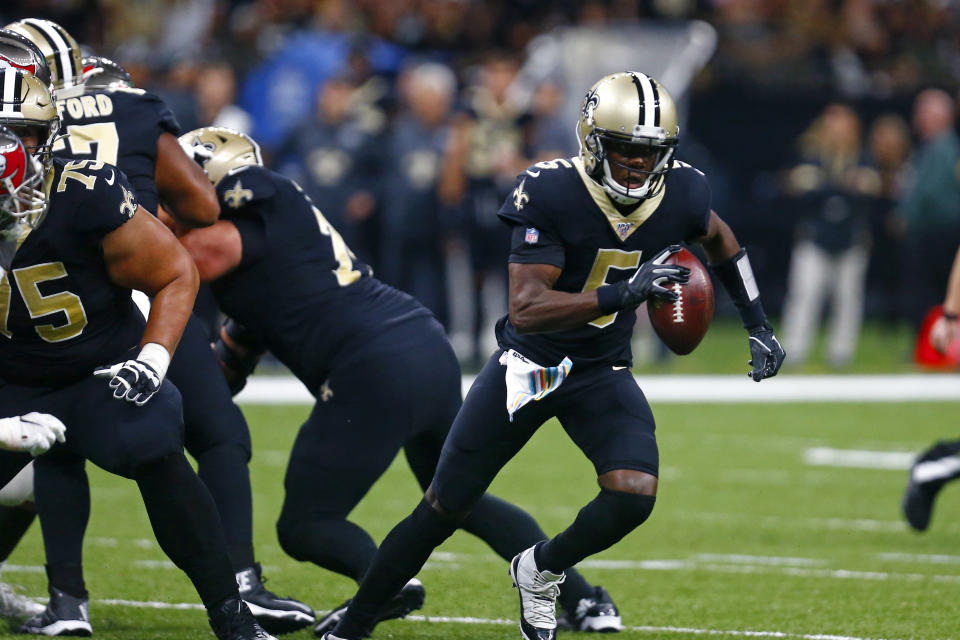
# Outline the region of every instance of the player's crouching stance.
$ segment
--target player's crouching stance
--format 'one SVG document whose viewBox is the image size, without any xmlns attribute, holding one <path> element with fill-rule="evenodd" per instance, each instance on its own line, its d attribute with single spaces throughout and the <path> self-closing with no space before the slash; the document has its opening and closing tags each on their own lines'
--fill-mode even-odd
<svg viewBox="0 0 960 640">
<path fill-rule="evenodd" d="M 729 227 L 710 208 L 709 188 L 702 173 L 673 159 L 678 137 L 677 116 L 672 99 L 660 83 L 641 73 L 620 73 L 604 77 L 586 94 L 579 120 L 580 156 L 540 163 L 524 172 L 498 214 L 514 227 L 509 269 L 510 313 L 496 325 L 500 349 L 485 366 L 467 396 L 445 444 L 437 470 L 422 503 L 386 537 L 346 614 L 327 640 L 359 640 L 379 606 L 421 568 L 433 549 L 447 538 L 495 476 L 543 423 L 554 416 L 594 465 L 601 490 L 565 531 L 516 555 L 509 571 L 521 598 L 521 634 L 528 640 L 549 640 L 556 636 L 555 603 L 566 569 L 611 546 L 646 521 L 652 511 L 657 488 L 658 456 L 652 412 L 631 374 L 630 339 L 637 306 L 650 296 L 675 297 L 660 285 L 688 278 L 686 268 L 661 263 L 679 241 L 702 243 L 718 277 L 737 304 L 749 333 L 754 379 L 758 381 L 777 373 L 785 355 L 765 318 L 747 258 Z"/>
<path fill-rule="evenodd" d="M 32 458 L 45 452 L 56 442 L 65 442 L 65 426 L 57 417 L 44 413 L 32 412 L 22 416 L 0 418 L 0 507 L 19 508 L 32 498 L 32 484 L 33 476 L 31 462 Z M 30 599 L 15 592 L 11 585 L 0 582 L 0 617 L 16 620 L 43 612 L 44 607 Z M 4 564 L 0 561 L 0 570 Z"/>
<path fill-rule="evenodd" d="M 117 170 L 99 163 L 52 160 L 49 147 L 59 123 L 47 88 L 35 77 L 11 68 L 0 71 L 4 112 L 22 115 L 15 132 L 0 127 L 0 267 L 0 406 L 13 415 L 43 410 L 69 425 L 70 436 L 34 462 L 54 469 L 79 457 L 137 482 L 160 547 L 191 579 L 207 609 L 211 625 L 220 639 L 268 639 L 242 602 L 224 547 L 220 522 L 212 500 L 183 455 L 181 409 L 178 391 L 163 377 L 193 304 L 198 282 L 195 266 L 170 232 L 137 205 L 125 176 Z M 86 612 L 56 624 L 71 624 L 71 629 L 47 628 L 41 623 L 48 610 L 24 631 L 49 635 L 90 635 Z M 153 294 L 155 303 L 145 324 L 130 299 L 131 287 Z"/>
</svg>

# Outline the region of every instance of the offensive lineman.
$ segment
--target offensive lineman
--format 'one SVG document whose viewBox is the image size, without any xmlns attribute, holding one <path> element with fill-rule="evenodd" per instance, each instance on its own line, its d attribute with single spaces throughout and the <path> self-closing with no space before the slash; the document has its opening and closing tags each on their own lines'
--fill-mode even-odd
<svg viewBox="0 0 960 640">
<path fill-rule="evenodd" d="M 39 410 L 56 416 L 69 427 L 71 437 L 35 461 L 37 472 L 82 457 L 111 472 L 136 480 L 161 549 L 190 577 L 207 610 L 211 625 L 220 640 L 269 640 L 240 598 L 224 547 L 222 528 L 212 498 L 183 455 L 181 408 L 177 389 L 163 378 L 188 318 L 197 288 L 196 267 L 170 234 L 138 205 L 126 179 L 120 171 L 92 161 L 68 162 L 52 158 L 50 146 L 60 124 L 48 88 L 34 76 L 8 67 L 0 71 L 0 113 L 16 114 L 18 138 L 10 129 L 0 128 L 0 153 L 4 158 L 0 207 L 0 375 L 0 404 L 13 415 Z M 145 324 L 129 296 L 134 287 L 154 295 L 154 305 Z M 69 622 L 74 635 L 90 635 L 84 619 Z"/>
<path fill-rule="evenodd" d="M 56 155 L 76 159 L 90 158 L 118 166 L 127 176 L 142 207 L 156 215 L 159 202 L 181 224 L 188 227 L 207 226 L 216 220 L 219 209 L 210 181 L 182 151 L 176 137 L 180 128 L 172 112 L 157 96 L 133 87 L 121 66 L 104 58 L 92 58 L 83 64 L 77 43 L 61 26 L 47 20 L 25 19 L 5 27 L 30 39 L 46 56 L 66 137 L 54 147 Z M 228 552 L 244 599 L 264 628 L 276 634 L 294 631 L 315 621 L 311 608 L 291 598 L 281 598 L 264 587 L 252 544 L 252 498 L 247 466 L 251 453 L 249 430 L 222 377 L 202 321 L 192 314 L 168 374 L 183 396 L 186 448 L 198 462 L 198 474 L 214 497 L 224 528 Z M 88 484 L 82 459 L 75 459 L 73 465 L 46 471 L 35 479 L 50 584 L 68 597 L 59 605 L 52 602 L 45 612 L 25 622 L 22 630 L 50 635 L 49 630 L 88 600 L 82 572 L 82 541 L 90 510 Z"/>
<path fill-rule="evenodd" d="M 33 463 L 29 463 L 11 479 L 0 478 L 0 573 L 8 558 L 36 517 L 36 511 L 33 502 Z M 44 84 L 50 85 L 49 71 L 43 55 L 33 43 L 21 35 L 7 30 L 0 30 L 0 62 L 26 71 L 39 77 Z M 15 592 L 11 585 L 0 582 L 0 617 L 10 618 L 17 624 L 27 617 L 43 612 L 43 606 Z"/>
<path fill-rule="evenodd" d="M 495 476 L 546 420 L 555 417 L 594 465 L 601 490 L 565 531 L 516 555 L 510 572 L 521 601 L 520 630 L 526 640 L 550 640 L 556 637 L 555 601 L 568 568 L 614 544 L 650 517 L 657 489 L 658 457 L 652 412 L 631 374 L 630 338 L 637 306 L 650 296 L 676 297 L 661 284 L 686 281 L 686 268 L 662 263 L 680 241 L 701 243 L 716 275 L 735 301 L 749 335 L 753 380 L 775 376 L 785 356 L 763 312 L 747 256 L 728 226 L 711 210 L 709 189 L 704 174 L 673 159 L 679 133 L 674 102 L 660 83 L 639 72 L 606 75 L 585 94 L 578 125 L 580 152 L 576 158 L 537 163 L 518 176 L 516 188 L 498 213 L 513 229 L 509 271 L 509 314 L 497 323 L 498 350 L 479 374 L 446 440 L 438 468 L 421 504 L 386 537 L 349 608 L 327 640 L 362 639 L 380 606 L 423 566 L 433 549 L 450 536 Z"/>
<path fill-rule="evenodd" d="M 281 547 L 292 556 L 361 581 L 377 549 L 367 532 L 346 519 L 402 447 L 420 486 L 425 488 L 435 469 L 441 446 L 461 402 L 459 366 L 442 328 L 426 308 L 411 297 L 377 281 L 367 265 L 359 263 L 339 235 L 296 183 L 263 167 L 257 146 L 250 138 L 229 129 L 210 127 L 185 134 L 181 140 L 197 149 L 196 157 L 215 186 L 222 205 L 221 219 L 211 227 L 190 231 L 180 238 L 196 261 L 203 281 L 210 281 L 219 306 L 230 318 L 218 348 L 227 367 L 244 377 L 254 366 L 233 350 L 239 346 L 269 348 L 318 398 L 292 449 L 284 485 L 287 493 L 277 527 Z M 470 518 L 460 523 L 506 559 L 545 536 L 527 512 L 485 493 Z M 571 570 L 562 602 L 576 628 L 595 631 L 618 631 L 620 617 L 608 594 Z M 373 622 L 403 615 L 423 604 L 423 587 L 410 577 L 378 611 Z M 313 631 L 320 636 L 340 619 L 345 603 L 319 622 Z"/>
</svg>

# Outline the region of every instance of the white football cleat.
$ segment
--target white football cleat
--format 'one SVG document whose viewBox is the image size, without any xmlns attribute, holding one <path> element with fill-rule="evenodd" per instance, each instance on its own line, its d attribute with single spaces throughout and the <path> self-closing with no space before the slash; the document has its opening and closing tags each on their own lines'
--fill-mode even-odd
<svg viewBox="0 0 960 640">
<path fill-rule="evenodd" d="M 510 566 L 510 573 L 514 587 L 518 588 L 521 606 L 520 629 L 525 640 L 555 640 L 557 627 L 556 610 L 556 601 L 560 592 L 560 585 L 565 579 L 565 573 L 557 574 L 547 571 L 541 571 L 537 568 L 534 555 L 534 546 L 513 557 Z"/>
</svg>

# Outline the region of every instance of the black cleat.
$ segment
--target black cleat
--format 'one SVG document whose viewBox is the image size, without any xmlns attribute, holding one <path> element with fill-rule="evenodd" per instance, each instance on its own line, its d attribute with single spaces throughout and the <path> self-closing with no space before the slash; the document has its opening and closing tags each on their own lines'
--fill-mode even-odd
<svg viewBox="0 0 960 640">
<path fill-rule="evenodd" d="M 258 623 L 243 600 L 236 597 L 232 597 L 225 600 L 212 610 L 208 610 L 208 620 L 218 640 L 277 640 L 273 636 L 266 632 Z"/>
<path fill-rule="evenodd" d="M 50 599 L 44 611 L 26 620 L 19 628 L 20 633 L 53 636 L 88 637 L 92 635 L 92 629 L 89 618 L 88 599 L 75 597 L 60 590 L 53 586 L 49 586 Z"/>
<path fill-rule="evenodd" d="M 403 618 L 413 611 L 421 609 L 425 601 L 425 590 L 419 579 L 413 578 L 401 590 L 401 591 L 387 602 L 375 621 L 374 625 L 386 620 Z M 318 622 L 314 628 L 314 634 L 318 637 L 328 636 L 332 640 L 344 640 L 330 633 L 337 625 L 346 611 L 351 601 L 348 600 L 331 611 Z M 373 627 L 365 634 L 366 638 L 372 633 Z"/>
<path fill-rule="evenodd" d="M 960 441 L 940 441 L 917 458 L 911 469 L 909 480 L 902 501 L 904 516 L 911 527 L 918 531 L 925 531 L 929 525 L 936 496 L 948 482 L 960 476 Z"/>
<path fill-rule="evenodd" d="M 525 640 L 555 640 L 557 627 L 556 610 L 556 601 L 560 592 L 560 585 L 566 577 L 564 573 L 558 574 L 539 570 L 536 564 L 534 554 L 535 547 L 531 547 L 513 557 L 510 566 L 509 573 L 513 581 L 513 586 L 518 589 L 520 600 L 520 631 Z"/>
<path fill-rule="evenodd" d="M 566 612 L 558 621 L 559 628 L 567 630 L 607 633 L 618 632 L 623 629 L 619 612 L 609 595 L 603 587 L 595 586 L 593 596 L 580 599 L 575 610 Z"/>
<path fill-rule="evenodd" d="M 280 635 L 296 631 L 315 623 L 315 614 L 309 606 L 289 597 L 283 598 L 278 596 L 265 588 L 261 574 L 261 567 L 258 562 L 253 566 L 236 573 L 240 597 L 245 601 L 254 617 L 263 628 L 270 633 Z"/>
</svg>

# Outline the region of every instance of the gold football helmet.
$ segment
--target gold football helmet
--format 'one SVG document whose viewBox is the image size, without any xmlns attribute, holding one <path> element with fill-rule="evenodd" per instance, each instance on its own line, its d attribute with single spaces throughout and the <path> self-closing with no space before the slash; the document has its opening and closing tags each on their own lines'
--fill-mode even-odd
<svg viewBox="0 0 960 640">
<path fill-rule="evenodd" d="M 621 72 L 602 77 L 587 93 L 582 104 L 577 130 L 580 146 L 579 154 L 588 175 L 601 186 L 612 199 L 621 204 L 629 205 L 657 195 L 663 187 L 664 179 L 672 165 L 673 157 L 679 138 L 677 110 L 672 97 L 658 81 L 640 72 Z M 619 157 L 634 158 L 647 157 L 644 168 L 612 159 L 610 155 L 611 151 Z M 614 168 L 627 176 L 626 185 L 614 178 Z"/>
<path fill-rule="evenodd" d="M 51 75 L 54 93 L 58 99 L 80 95 L 82 91 L 82 68 L 80 47 L 74 38 L 58 24 L 48 20 L 28 18 L 6 25 L 5 29 L 18 33 L 26 37 L 38 47 L 46 59 Z"/>
<path fill-rule="evenodd" d="M 60 119 L 55 104 L 46 85 L 39 78 L 22 70 L 8 67 L 0 69 L 0 125 L 8 127 L 19 136 L 23 136 L 26 131 L 36 135 L 38 145 L 29 149 L 31 153 L 41 161 L 45 168 L 49 168 L 52 157 L 52 146 L 60 127 Z"/>
<path fill-rule="evenodd" d="M 1 29 L 0 34 L 0 62 L 8 63 L 2 66 L 10 66 L 24 70 L 36 76 L 49 86 L 52 81 L 48 64 L 42 52 L 32 41 L 21 34 L 7 29 Z"/>
<path fill-rule="evenodd" d="M 203 127 L 181 135 L 179 139 L 181 145 L 189 156 L 201 165 L 214 185 L 239 168 L 252 165 L 263 166 L 259 145 L 247 135 L 235 130 L 223 127 Z"/>
</svg>

